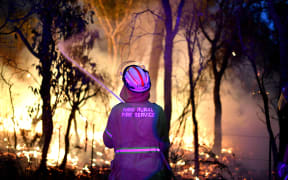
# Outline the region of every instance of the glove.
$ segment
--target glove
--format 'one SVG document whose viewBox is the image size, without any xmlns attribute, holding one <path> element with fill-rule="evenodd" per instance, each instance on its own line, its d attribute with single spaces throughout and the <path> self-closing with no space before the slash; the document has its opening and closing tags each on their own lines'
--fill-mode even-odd
<svg viewBox="0 0 288 180">
<path fill-rule="evenodd" d="M 277 167 L 278 171 L 278 174 L 280 178 L 284 177 L 288 175 L 288 165 L 282 162 L 280 162 Z"/>
</svg>

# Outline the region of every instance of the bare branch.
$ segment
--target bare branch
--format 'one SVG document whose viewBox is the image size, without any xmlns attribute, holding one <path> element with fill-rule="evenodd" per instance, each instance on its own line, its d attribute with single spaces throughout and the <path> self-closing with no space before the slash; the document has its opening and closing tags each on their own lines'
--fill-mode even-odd
<svg viewBox="0 0 288 180">
<path fill-rule="evenodd" d="M 22 17 L 13 19 L 7 18 L 9 22 L 16 23 L 14 22 L 26 21 L 27 19 L 28 18 L 37 11 L 35 10 L 37 9 L 32 9 L 34 10 L 29 11 L 27 14 Z"/>
<path fill-rule="evenodd" d="M 108 27 L 109 30 L 107 31 L 110 33 L 112 33 L 113 29 L 111 24 L 109 20 L 108 19 L 108 15 L 103 4 L 102 0 L 99 0 L 99 3 L 100 7 L 104 14 L 104 18 Z"/>
<path fill-rule="evenodd" d="M 185 2 L 185 0 L 181 0 L 181 1 L 178 6 L 177 12 L 177 16 L 176 21 L 172 35 L 173 39 L 174 38 L 178 31 L 181 18 L 182 14 L 182 10 Z"/>
<path fill-rule="evenodd" d="M 16 150 L 17 142 L 17 137 L 16 130 L 15 125 L 16 127 L 15 116 L 15 110 L 13 100 L 12 92 L 12 88 L 13 84 L 9 82 L 5 78 L 3 75 L 3 69 L 4 65 L 2 65 L 1 71 L 0 75 L 2 80 L 3 80 L 6 85 L 8 85 L 9 89 L 8 87 L 10 102 L 12 110 L 12 121 L 14 125 L 14 146 Z"/>
<path fill-rule="evenodd" d="M 114 36 L 117 32 L 118 34 L 118 32 L 122 26 L 125 22 L 128 16 L 129 9 L 131 8 L 133 1 L 134 0 L 129 0 L 128 5 L 125 10 L 125 14 L 124 17 L 120 23 L 118 21 L 118 17 L 116 19 L 116 27 L 113 33 Z M 116 14 L 118 15 L 118 13 Z"/>
<path fill-rule="evenodd" d="M 82 98 L 79 102 L 79 104 L 83 102 L 84 101 L 88 100 L 90 98 L 95 96 L 100 92 L 100 88 L 98 88 L 97 91 L 92 94 L 89 95 Z"/>
<path fill-rule="evenodd" d="M 8 21 L 8 18 L 5 18 L 5 22 L 0 26 L 0 30 L 5 27 Z"/>
<path fill-rule="evenodd" d="M 31 75 L 31 76 L 35 82 L 39 85 L 41 84 L 37 81 L 36 77 L 29 71 L 29 70 L 18 67 L 17 64 L 14 65 L 9 62 L 8 61 L 8 65 L 14 68 L 23 72 L 25 72 Z"/>
<path fill-rule="evenodd" d="M 145 10 L 140 12 L 134 13 L 134 17 L 132 21 L 132 30 L 130 34 L 129 41 L 130 43 L 132 39 L 132 36 L 133 38 L 135 28 L 136 22 L 138 18 L 138 16 L 139 16 L 143 14 L 148 12 L 149 13 L 150 13 L 155 16 L 159 19 L 163 21 L 164 20 L 163 17 L 162 17 L 150 9 L 145 9 Z"/>
<path fill-rule="evenodd" d="M 212 42 L 212 40 L 208 34 L 205 30 L 204 28 L 201 20 L 199 16 L 199 26 L 202 32 L 206 38 L 211 44 Z"/>
<path fill-rule="evenodd" d="M 40 59 L 40 58 L 39 54 L 35 52 L 30 44 L 26 38 L 23 34 L 22 32 L 18 27 L 14 27 L 15 31 L 16 32 L 17 32 L 25 45 L 31 53 L 33 55 L 37 58 Z"/>
</svg>

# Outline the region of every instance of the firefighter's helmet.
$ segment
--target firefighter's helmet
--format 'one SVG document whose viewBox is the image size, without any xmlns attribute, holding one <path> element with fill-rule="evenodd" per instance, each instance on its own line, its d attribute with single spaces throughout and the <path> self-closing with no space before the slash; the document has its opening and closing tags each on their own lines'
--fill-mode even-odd
<svg viewBox="0 0 288 180">
<path fill-rule="evenodd" d="M 150 77 L 148 71 L 141 67 L 136 65 L 128 65 L 124 70 L 122 74 L 122 79 L 124 83 L 124 84 L 130 91 L 139 93 L 148 91 L 149 89 L 150 91 L 151 84 Z"/>
</svg>

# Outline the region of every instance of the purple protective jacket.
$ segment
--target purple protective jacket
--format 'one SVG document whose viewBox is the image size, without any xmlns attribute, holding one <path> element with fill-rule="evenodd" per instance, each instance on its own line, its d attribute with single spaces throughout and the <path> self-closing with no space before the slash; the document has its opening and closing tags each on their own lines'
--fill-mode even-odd
<svg viewBox="0 0 288 180">
<path fill-rule="evenodd" d="M 139 93 L 135 93 L 130 91 L 124 86 L 121 91 L 120 96 L 126 103 L 120 103 L 113 107 L 110 114 L 106 128 L 103 134 L 103 140 L 105 145 L 109 148 L 114 148 L 115 155 L 114 159 L 111 163 L 111 172 L 109 178 L 111 180 L 135 180 L 150 179 L 162 169 L 164 168 L 163 160 L 160 153 L 166 151 L 169 146 L 168 128 L 163 109 L 157 104 L 149 102 L 149 92 Z"/>
</svg>

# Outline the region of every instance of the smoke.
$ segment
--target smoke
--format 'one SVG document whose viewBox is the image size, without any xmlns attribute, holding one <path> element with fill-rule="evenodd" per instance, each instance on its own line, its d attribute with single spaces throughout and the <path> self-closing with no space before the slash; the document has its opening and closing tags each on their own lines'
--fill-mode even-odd
<svg viewBox="0 0 288 180">
<path fill-rule="evenodd" d="M 268 150 L 269 142 L 268 135 L 265 124 L 263 122 L 264 118 L 263 113 L 260 108 L 262 104 L 261 97 L 257 93 L 257 87 L 251 69 L 245 68 L 239 73 L 233 70 L 227 72 L 221 86 L 222 116 L 223 148 L 227 149 L 231 148 L 239 162 L 257 177 L 263 171 L 267 172 L 268 166 Z M 107 120 L 107 111 L 105 106 L 94 99 L 90 99 L 86 104 L 81 107 L 81 114 L 76 114 L 78 132 L 80 136 L 80 143 L 78 144 L 74 129 L 74 123 L 72 123 L 71 132 L 71 142 L 70 158 L 68 158 L 68 163 L 75 164 L 79 167 L 83 167 L 87 164 L 91 164 L 91 157 L 92 147 L 94 152 L 93 163 L 100 165 L 109 165 L 109 161 L 113 158 L 113 151 L 104 147 L 102 140 L 102 133 L 105 128 Z M 121 64 L 127 60 L 133 60 L 140 64 L 144 64 L 147 70 L 149 63 L 153 33 L 153 18 L 149 15 L 145 15 L 141 20 L 137 26 L 142 25 L 146 27 L 134 33 L 140 38 L 135 38 L 129 46 L 124 46 L 123 52 L 122 56 L 118 57 L 117 62 L 113 62 L 107 53 L 106 42 L 103 32 L 99 32 L 100 37 L 94 45 L 93 49 L 89 52 L 89 56 L 97 66 L 98 71 L 108 73 L 110 78 L 108 85 L 116 94 L 120 93 L 122 82 L 118 69 Z M 8 55 L 15 55 L 12 62 L 22 69 L 27 69 L 30 73 L 21 71 L 6 65 L 3 72 L 5 77 L 13 84 L 12 88 L 13 102 L 15 106 L 16 121 L 19 128 L 31 129 L 32 120 L 27 111 L 29 107 L 41 102 L 39 96 L 33 94 L 29 86 L 39 87 L 40 78 L 36 69 L 32 65 L 38 62 L 25 48 L 21 50 L 17 49 L 11 51 Z M 181 36 L 177 36 L 175 43 L 173 60 L 172 121 L 171 138 L 176 130 L 172 128 L 177 126 L 177 119 L 181 113 L 186 103 L 189 96 L 188 77 L 188 62 L 186 46 L 185 42 Z M 197 117 L 199 124 L 200 143 L 204 143 L 211 147 L 213 143 L 214 117 L 214 109 L 212 93 L 212 89 L 213 79 L 206 78 L 204 84 L 207 85 L 204 89 L 200 89 L 197 99 Z M 70 109 L 68 105 L 63 105 L 57 109 L 53 118 L 54 126 L 54 130 L 49 155 L 48 154 L 49 163 L 54 165 L 61 162 L 64 152 L 64 134 Z M 0 84 L 1 91 L 0 108 L 0 136 L 2 140 L 6 137 L 8 132 L 13 132 L 13 124 L 11 120 L 12 109 L 10 105 L 9 92 L 5 83 L 1 79 Z M 158 82 L 155 86 L 157 87 L 157 103 L 164 108 L 164 62 L 162 56 L 160 62 Z M 188 116 L 185 133 L 183 137 L 185 142 L 183 148 L 192 150 L 193 138 L 192 132 L 193 127 L 191 117 Z M 111 97 L 109 108 L 120 102 L 115 98 Z M 87 151 L 84 151 L 85 142 L 85 130 L 88 132 Z M 127 42 L 129 38 L 129 33 L 122 37 L 121 42 Z M 277 122 L 272 120 L 274 129 L 277 130 Z M 148 32 L 145 36 L 141 36 L 144 32 Z M 273 98 L 272 90 L 269 97 Z M 7 145 L 6 141 L 2 146 Z M 20 146 L 24 143 L 20 141 Z M 204 72 L 208 76 L 208 72 Z M 87 122 L 87 129 L 85 129 Z"/>
<path fill-rule="evenodd" d="M 228 70 L 221 87 L 222 110 L 223 110 L 222 118 L 223 148 L 232 147 L 233 151 L 241 164 L 250 171 L 253 171 L 252 175 L 258 178 L 267 176 L 269 163 L 269 136 L 266 125 L 262 98 L 258 91 L 259 91 L 255 77 L 250 64 L 244 61 L 239 65 L 238 69 L 233 68 Z M 274 131 L 274 135 L 278 135 L 278 122 L 272 117 L 277 117 L 275 106 L 272 101 L 276 99 L 276 94 L 277 90 L 275 85 L 278 79 L 276 75 L 273 75 L 265 81 L 267 93 L 270 100 L 270 114 L 272 126 Z"/>
</svg>

